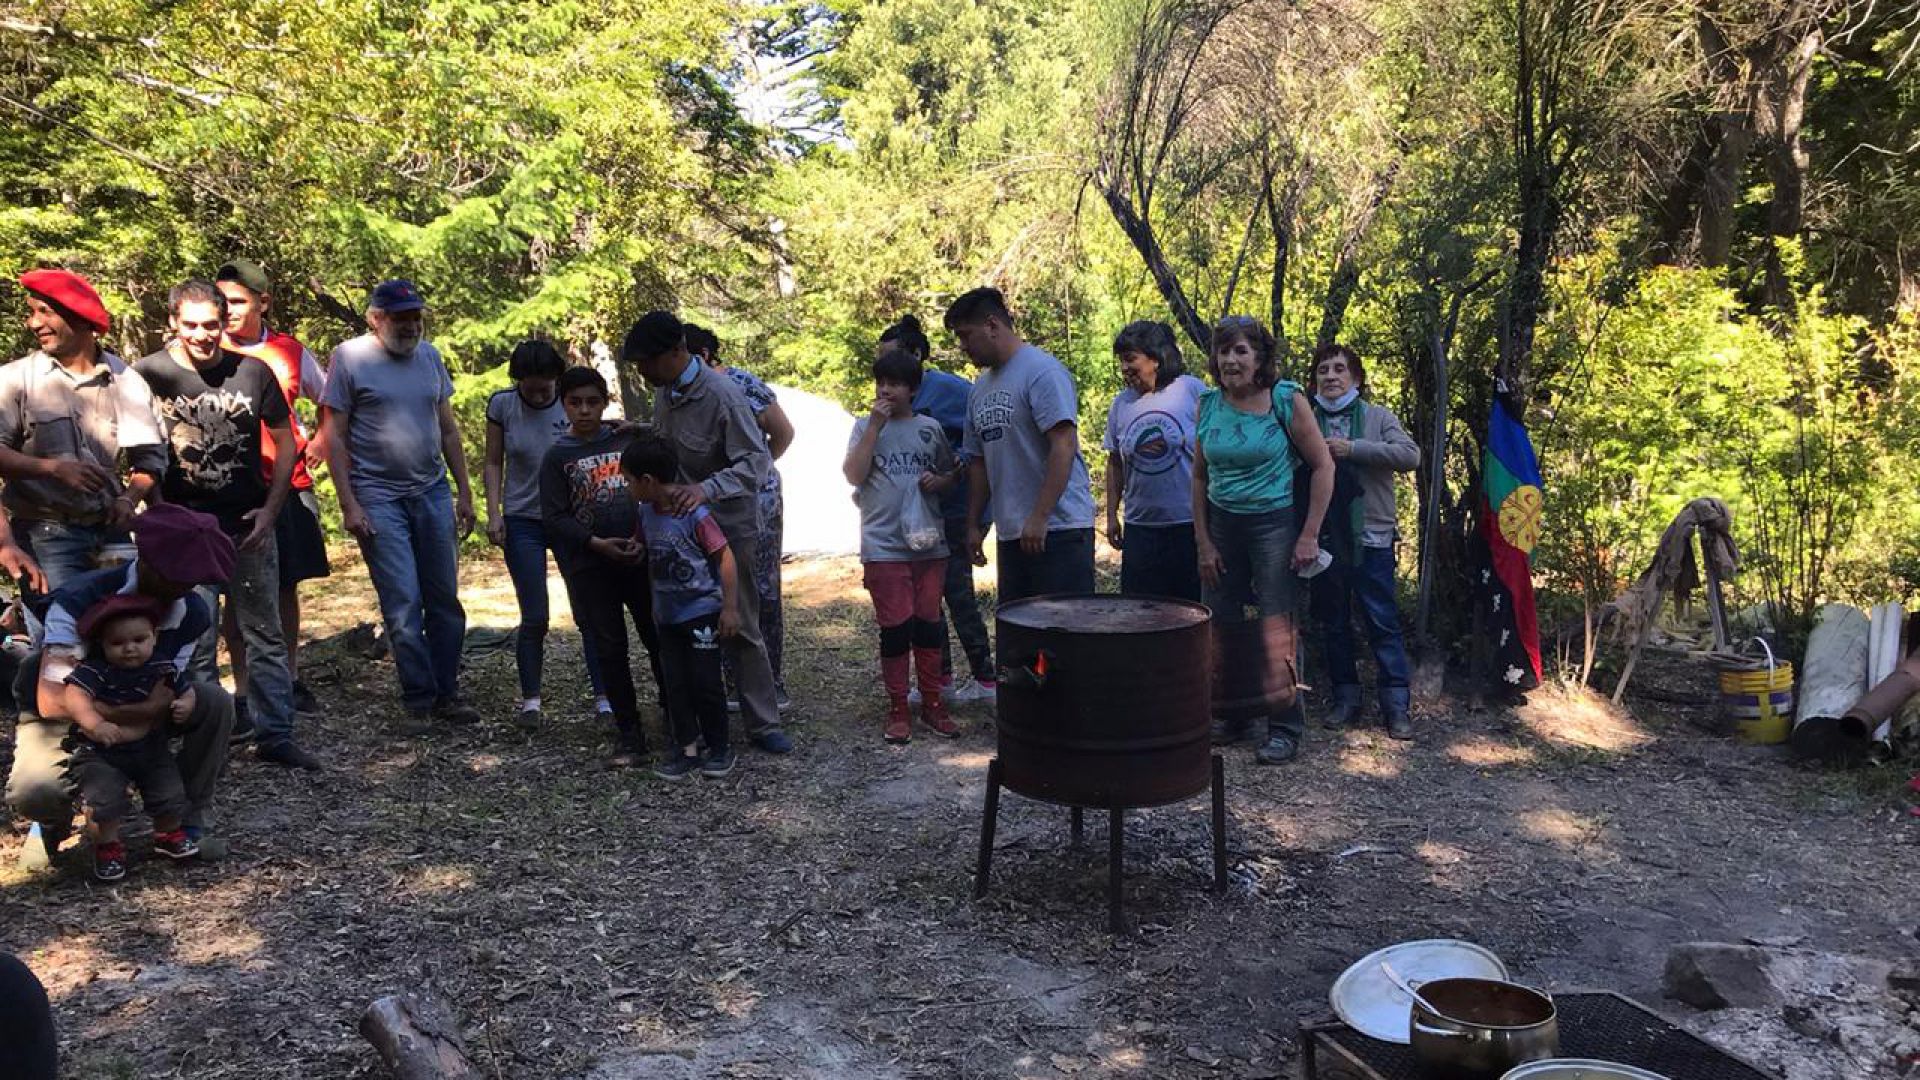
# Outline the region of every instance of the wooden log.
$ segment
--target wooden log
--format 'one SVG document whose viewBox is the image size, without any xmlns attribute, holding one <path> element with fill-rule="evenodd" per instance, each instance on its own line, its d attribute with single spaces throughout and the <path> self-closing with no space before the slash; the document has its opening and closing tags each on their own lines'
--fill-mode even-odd
<svg viewBox="0 0 1920 1080">
<path fill-rule="evenodd" d="M 408 992 L 378 999 L 369 1006 L 359 1022 L 359 1033 L 372 1045 L 398 1080 L 482 1080 L 482 1074 L 468 1059 L 454 1014 L 446 1002 L 437 996 Z"/>
</svg>

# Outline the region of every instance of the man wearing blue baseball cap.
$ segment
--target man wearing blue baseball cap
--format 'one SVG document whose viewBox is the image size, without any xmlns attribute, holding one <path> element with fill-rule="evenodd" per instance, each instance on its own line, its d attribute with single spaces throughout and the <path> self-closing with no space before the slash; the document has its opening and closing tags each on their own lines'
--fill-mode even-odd
<svg viewBox="0 0 1920 1080">
<path fill-rule="evenodd" d="M 457 592 L 457 543 L 475 524 L 470 482 L 455 414 L 450 376 L 437 349 L 423 340 L 424 300 L 412 281 L 388 280 L 375 287 L 366 306 L 370 332 L 341 344 L 332 352 L 322 404 L 327 410 L 323 438 L 346 529 L 359 541 L 378 598 L 398 676 L 407 717 L 393 728 L 401 735 L 424 735 L 434 719 L 463 725 L 479 720 L 478 712 L 461 701 L 457 682 L 466 619 Z M 449 471 L 458 493 L 449 490 Z"/>
</svg>

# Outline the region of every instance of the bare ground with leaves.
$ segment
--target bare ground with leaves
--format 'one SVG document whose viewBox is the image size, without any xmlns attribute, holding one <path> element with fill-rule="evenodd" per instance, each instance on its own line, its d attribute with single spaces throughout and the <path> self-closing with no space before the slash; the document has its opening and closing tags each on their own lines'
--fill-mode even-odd
<svg viewBox="0 0 1920 1080">
<path fill-rule="evenodd" d="M 780 760 L 749 750 L 731 779 L 674 783 L 602 768 L 603 734 L 588 715 L 573 633 L 557 630 L 548 650 L 549 730 L 527 738 L 506 725 L 513 689 L 511 648 L 471 658 L 467 685 L 491 717 L 482 727 L 405 742 L 381 731 L 395 707 L 390 666 L 358 656 L 346 631 L 374 611 L 362 570 L 345 567 L 309 608 L 309 677 L 328 708 L 309 733 L 330 767 L 316 779 L 235 757 L 222 803 L 235 857 L 212 865 L 162 866 L 141 858 L 119 887 L 96 887 L 74 855 L 51 877 L 0 870 L 0 947 L 21 954 L 49 986 L 72 1077 L 370 1077 L 381 1071 L 354 1026 L 373 997 L 416 986 L 441 991 L 462 1015 L 475 1061 L 496 1078 L 1297 1076 L 1296 1023 L 1325 1016 L 1329 983 L 1357 955 L 1399 939 L 1459 935 L 1496 949 L 1518 975 L 1554 986 L 1615 988 L 1656 1006 L 1666 947 L 1685 940 L 1796 939 L 1807 947 L 1891 958 L 1914 957 L 1916 829 L 1884 785 L 1812 774 L 1690 724 L 1710 684 L 1683 666 L 1641 668 L 1634 721 L 1551 692 L 1516 713 L 1425 715 L 1417 744 L 1314 728 L 1299 763 L 1261 769 L 1244 746 L 1227 751 L 1232 889 L 1210 895 L 1205 801 L 1130 815 L 1126 907 L 1135 930 L 1117 939 L 1104 931 L 1104 826 L 1090 818 L 1087 847 L 1069 847 L 1065 811 L 1009 796 L 1003 803 L 993 891 L 979 904 L 969 898 L 984 771 L 993 749 L 990 711 L 965 713 L 963 739 L 883 746 L 868 612 L 851 559 L 789 563 L 789 672 L 800 751 Z M 498 562 L 474 561 L 464 571 L 472 626 L 512 626 L 512 594 Z M 1861 1075 L 1837 1049 L 1810 1040 L 1792 1052 L 1839 1075 Z"/>
</svg>

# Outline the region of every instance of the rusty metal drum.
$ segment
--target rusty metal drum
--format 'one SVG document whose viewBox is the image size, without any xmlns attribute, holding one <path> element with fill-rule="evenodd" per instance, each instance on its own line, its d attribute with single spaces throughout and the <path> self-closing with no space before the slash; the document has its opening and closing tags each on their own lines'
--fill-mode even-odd
<svg viewBox="0 0 1920 1080">
<path fill-rule="evenodd" d="M 1001 670 L 997 703 L 998 750 L 1005 787 L 1027 797 L 1063 805 L 1093 808 L 1134 808 L 1174 803 L 1207 789 L 1211 784 L 1209 611 L 1203 605 L 1174 599 L 1063 593 L 1025 599 L 1001 606 L 996 619 Z"/>
</svg>

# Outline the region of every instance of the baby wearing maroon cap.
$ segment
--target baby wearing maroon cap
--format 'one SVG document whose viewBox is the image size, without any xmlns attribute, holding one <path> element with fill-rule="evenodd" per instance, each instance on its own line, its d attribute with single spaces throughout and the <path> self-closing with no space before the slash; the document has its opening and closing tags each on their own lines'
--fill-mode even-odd
<svg viewBox="0 0 1920 1080">
<path fill-rule="evenodd" d="M 94 845 L 94 877 L 105 882 L 125 877 L 126 850 L 120 840 L 120 826 L 131 809 L 128 786 L 136 786 L 154 825 L 154 851 L 169 858 L 182 859 L 197 854 L 198 847 L 181 825 L 188 798 L 162 724 L 109 721 L 101 708 L 145 703 L 162 687 L 178 680 L 172 664 L 154 658 L 158 625 L 165 616 L 161 604 L 137 593 L 122 593 L 103 599 L 84 614 L 77 628 L 89 651 L 66 678 L 65 702 L 73 727 L 70 737 L 71 767 L 85 804 Z"/>
</svg>

